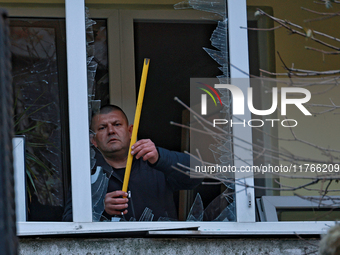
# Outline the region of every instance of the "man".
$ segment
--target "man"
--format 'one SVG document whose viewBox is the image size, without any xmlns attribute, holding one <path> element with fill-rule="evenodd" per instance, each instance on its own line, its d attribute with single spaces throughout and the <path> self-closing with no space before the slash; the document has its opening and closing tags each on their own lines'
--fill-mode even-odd
<svg viewBox="0 0 340 255">
<path fill-rule="evenodd" d="M 109 180 L 107 191 L 104 201 L 104 211 L 102 215 L 107 219 L 110 220 L 112 216 L 118 216 L 123 214 L 126 220 L 134 219 L 139 220 L 143 213 L 150 209 L 154 215 L 153 220 L 163 219 L 167 218 L 176 219 L 177 215 L 175 205 L 173 199 L 173 192 L 182 189 L 192 189 L 200 183 L 201 179 L 192 179 L 185 173 L 176 170 L 171 166 L 177 166 L 177 162 L 189 167 L 190 161 L 189 155 L 160 148 L 156 148 L 155 144 L 150 139 L 143 139 L 136 142 L 132 147 L 131 155 L 134 155 L 130 177 L 129 186 L 129 191 L 131 191 L 131 198 L 125 198 L 128 194 L 121 190 L 123 182 L 133 126 L 128 124 L 128 120 L 122 109 L 114 105 L 106 105 L 101 108 L 99 112 L 92 117 L 91 128 L 94 134 L 91 140 L 92 144 L 102 153 L 96 153 L 96 159 L 95 168 L 100 165 L 106 174 L 108 172 Z M 68 221 L 72 221 L 72 207 L 71 198 L 69 197 L 64 213 L 63 220 Z"/>
</svg>

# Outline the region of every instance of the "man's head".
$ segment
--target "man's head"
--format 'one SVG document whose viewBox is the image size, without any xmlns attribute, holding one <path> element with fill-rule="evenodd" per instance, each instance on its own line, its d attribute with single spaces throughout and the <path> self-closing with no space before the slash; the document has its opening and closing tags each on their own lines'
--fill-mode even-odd
<svg viewBox="0 0 340 255">
<path fill-rule="evenodd" d="M 96 134 L 92 137 L 91 141 L 103 154 L 107 158 L 118 157 L 123 157 L 127 156 L 132 132 L 132 125 L 128 125 L 128 120 L 125 114 L 120 107 L 113 105 L 106 105 L 101 107 L 99 112 L 92 116 L 91 129 Z"/>
</svg>

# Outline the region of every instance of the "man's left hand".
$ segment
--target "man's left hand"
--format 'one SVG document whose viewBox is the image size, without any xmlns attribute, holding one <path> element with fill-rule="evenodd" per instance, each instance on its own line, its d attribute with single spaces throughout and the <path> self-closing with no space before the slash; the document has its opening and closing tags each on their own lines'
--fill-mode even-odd
<svg viewBox="0 0 340 255">
<path fill-rule="evenodd" d="M 136 159 L 139 159 L 141 156 L 145 162 L 147 160 L 150 162 L 148 163 L 154 164 L 158 161 L 159 155 L 154 143 L 149 139 L 143 139 L 138 141 L 130 148 L 132 149 L 131 152 L 132 155 L 135 155 Z"/>
</svg>

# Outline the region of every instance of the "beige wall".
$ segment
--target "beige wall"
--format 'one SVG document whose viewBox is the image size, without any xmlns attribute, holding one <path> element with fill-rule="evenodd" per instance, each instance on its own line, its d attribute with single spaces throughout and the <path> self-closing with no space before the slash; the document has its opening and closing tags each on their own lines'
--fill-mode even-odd
<svg viewBox="0 0 340 255">
<path fill-rule="evenodd" d="M 294 65 L 295 68 L 320 71 L 340 69 L 340 55 L 327 55 L 323 56 L 320 52 L 306 50 L 304 46 L 308 46 L 328 51 L 333 51 L 333 50 L 298 35 L 293 35 L 285 29 L 281 28 L 275 31 L 275 51 L 279 52 L 288 68 Z M 325 20 L 316 22 L 304 22 L 304 20 L 318 17 L 319 16 L 301 9 L 303 7 L 320 12 L 340 12 L 340 6 L 335 4 L 333 9 L 326 9 L 324 5 L 315 4 L 312 0 L 290 0 L 286 1 L 272 0 L 247 0 L 248 6 L 268 6 L 273 8 L 274 16 L 281 19 L 285 19 L 302 26 L 308 28 L 332 35 L 339 38 L 340 36 L 339 29 L 340 17 Z M 289 114 L 287 117 L 298 120 L 299 125 L 293 129 L 298 138 L 321 147 L 330 148 L 340 150 L 340 142 L 339 129 L 340 125 L 339 116 L 331 113 L 309 117 L 304 117 L 294 106 L 287 109 Z M 296 156 L 302 156 L 311 160 L 308 163 L 313 163 L 320 159 L 331 159 L 322 155 L 322 151 L 300 142 L 288 142 L 281 140 L 279 142 L 279 147 L 283 152 L 283 148 Z M 315 88 L 308 87 L 312 93 L 311 103 L 324 104 L 330 104 L 330 97 L 336 105 L 340 105 L 340 88 L 332 89 L 327 93 L 317 94 L 321 91 L 326 90 L 327 86 Z M 302 189 L 295 191 L 281 191 L 281 195 L 292 195 L 295 193 L 302 195 L 320 195 L 319 190 L 326 187 L 329 181 L 324 183 L 320 182 L 316 185 L 307 187 L 315 190 L 313 191 L 307 191 Z M 280 178 L 281 184 L 293 187 L 298 187 L 312 180 Z M 280 127 L 279 130 L 279 137 L 294 139 L 289 129 Z M 282 63 L 276 54 L 276 72 L 280 73 L 285 71 Z M 340 44 L 320 36 L 315 37 L 340 47 Z M 339 183 L 334 183 L 329 187 L 329 191 L 335 189 L 339 190 Z M 325 110 L 325 108 L 316 108 L 313 110 L 320 111 Z M 330 193 L 327 195 L 339 195 L 339 193 Z M 339 155 L 339 153 L 334 153 L 334 155 Z"/>
<path fill-rule="evenodd" d="M 324 50 L 330 50 L 323 46 L 321 47 L 316 43 L 310 40 L 297 35 L 289 35 L 286 29 L 281 28 L 275 31 L 275 50 L 279 51 L 286 64 L 289 68 L 293 63 L 296 68 L 315 70 L 330 70 L 339 68 L 339 56 L 333 55 L 325 56 L 325 61 L 323 61 L 322 53 L 306 50 L 304 46 L 317 47 Z M 338 37 L 340 36 L 339 29 L 340 17 L 336 17 L 332 19 L 328 19 L 323 21 L 306 23 L 304 20 L 317 17 L 319 16 L 300 9 L 303 7 L 321 12 L 333 12 L 340 11 L 340 5 L 335 5 L 333 9 L 326 9 L 324 5 L 315 4 L 312 0 L 287 0 L 283 1 L 275 0 L 248 0 L 247 4 L 251 6 L 269 6 L 273 8 L 273 12 L 275 17 L 288 20 L 304 27 L 309 28 Z M 276 62 L 277 72 L 284 72 L 283 66 L 279 58 L 276 58 Z M 323 40 L 325 38 L 318 36 L 315 37 Z M 338 42 L 338 47 L 340 47 Z"/>
<path fill-rule="evenodd" d="M 333 50 L 298 35 L 292 35 L 285 29 L 281 28 L 275 31 L 275 51 L 279 52 L 288 68 L 294 65 L 295 68 L 320 71 L 331 70 L 338 70 L 340 62 L 339 55 L 327 55 L 323 56 L 320 52 L 306 50 L 304 46 L 308 46 L 328 51 L 333 51 Z M 335 5 L 333 9 L 326 9 L 324 5 L 315 4 L 312 0 L 287 1 L 269 0 L 248 0 L 247 3 L 252 6 L 269 6 L 273 8 L 274 16 L 281 19 L 285 19 L 302 26 L 308 28 L 332 35 L 339 38 L 339 30 L 340 18 L 338 17 L 316 22 L 304 22 L 304 20 L 318 17 L 318 15 L 302 10 L 301 7 L 303 7 L 321 12 L 338 12 L 340 9 L 340 5 Z M 339 131 L 340 123 L 338 115 L 331 113 L 309 117 L 305 117 L 294 106 L 287 109 L 291 113 L 287 117 L 295 119 L 299 121 L 299 125 L 293 129 L 298 138 L 321 147 L 330 148 L 340 150 L 340 142 Z M 330 158 L 322 155 L 322 151 L 300 142 L 288 142 L 279 140 L 279 149 L 284 149 L 297 156 L 302 156 L 311 160 L 307 163 L 314 163 L 321 159 L 326 159 L 330 160 Z M 318 88 L 314 87 L 308 87 L 312 93 L 311 103 L 326 104 L 330 104 L 330 97 L 336 105 L 340 105 L 340 88 L 333 89 L 326 93 L 317 94 L 329 87 L 320 85 Z M 293 193 L 297 193 L 301 195 L 320 195 L 318 189 L 327 187 L 328 182 L 320 183 L 309 187 L 316 190 L 312 191 L 308 191 L 304 190 L 281 192 L 281 195 L 293 195 Z M 312 180 L 292 179 L 287 179 L 281 178 L 280 182 L 284 185 L 292 187 L 297 187 Z M 279 132 L 279 138 L 293 138 L 289 129 L 280 127 Z M 282 63 L 276 55 L 276 72 L 285 72 Z M 315 37 L 340 47 L 340 44 L 320 36 Z M 335 189 L 339 190 L 339 184 L 335 183 L 329 187 L 329 190 Z M 315 108 L 316 111 L 320 111 L 325 110 L 325 108 Z M 339 195 L 339 193 L 330 193 L 327 195 Z M 334 153 L 334 155 L 339 155 L 339 153 Z"/>
</svg>

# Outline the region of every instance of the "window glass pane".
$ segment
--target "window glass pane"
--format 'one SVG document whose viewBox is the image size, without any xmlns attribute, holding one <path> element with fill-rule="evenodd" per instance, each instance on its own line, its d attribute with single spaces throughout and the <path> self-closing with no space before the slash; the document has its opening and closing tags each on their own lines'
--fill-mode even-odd
<svg viewBox="0 0 340 255">
<path fill-rule="evenodd" d="M 316 207 L 316 208 L 307 209 L 305 210 L 295 209 L 285 210 L 277 209 L 277 214 L 279 222 L 280 221 L 337 221 L 340 217 L 340 213 L 339 209 L 329 210 L 331 209 L 320 209 Z"/>
<path fill-rule="evenodd" d="M 110 102 L 109 93 L 109 84 L 108 61 L 108 55 L 107 28 L 107 24 L 106 20 L 100 19 L 94 19 L 95 23 L 92 27 L 94 38 L 94 52 L 93 56 L 94 56 L 93 60 L 97 65 L 95 72 L 95 86 L 94 90 L 95 100 L 101 100 L 101 104 L 104 105 L 108 104 Z"/>
<path fill-rule="evenodd" d="M 64 206 L 69 192 L 70 177 L 69 162 L 68 114 L 67 93 L 66 54 L 65 35 L 65 19 L 36 19 L 32 18 L 18 19 L 11 18 L 11 25 L 12 63 L 15 104 L 15 128 L 16 134 L 24 134 L 26 138 L 26 162 L 28 213 L 28 220 L 35 221 L 61 221 L 64 210 Z M 105 104 L 109 102 L 106 20 L 98 20 L 92 25 L 93 36 L 91 44 L 95 46 L 96 51 L 89 51 L 93 67 L 89 80 L 92 74 L 93 86 L 92 92 L 95 96 L 91 99 L 100 100 Z"/>
<path fill-rule="evenodd" d="M 13 79 L 15 103 L 15 133 L 26 135 L 26 164 L 28 203 L 28 220 L 61 220 L 65 193 L 63 187 L 64 177 L 63 172 L 68 168 L 67 137 L 67 115 L 66 72 L 65 51 L 64 20 L 58 19 L 45 20 L 29 19 L 11 19 L 11 40 Z"/>
</svg>

